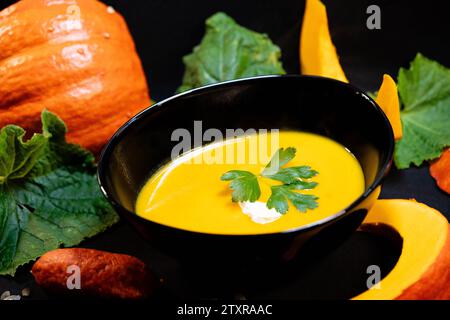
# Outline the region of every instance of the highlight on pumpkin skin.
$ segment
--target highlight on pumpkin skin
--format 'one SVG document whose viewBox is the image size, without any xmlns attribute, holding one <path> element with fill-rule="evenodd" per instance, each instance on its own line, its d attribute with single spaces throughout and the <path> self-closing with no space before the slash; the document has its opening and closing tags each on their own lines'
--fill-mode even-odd
<svg viewBox="0 0 450 320">
<path fill-rule="evenodd" d="M 447 148 L 442 154 L 440 158 L 433 162 L 430 166 L 430 173 L 432 177 L 436 180 L 436 182 L 440 189 L 449 194 L 450 194 L 450 148 Z"/>
<path fill-rule="evenodd" d="M 361 228 L 363 231 L 366 224 L 372 227 L 368 230 L 374 231 L 385 226 L 393 228 L 403 239 L 402 251 L 397 263 L 387 276 L 380 281 L 378 288 L 371 288 L 352 299 L 359 300 L 397 300 L 450 299 L 450 275 L 448 271 L 450 267 L 450 248 L 449 225 L 447 219 L 438 211 L 426 205 L 413 200 L 399 199 L 390 199 L 388 200 L 377 200 L 374 206 L 368 214 Z"/>
<path fill-rule="evenodd" d="M 340 64 L 338 56 L 330 35 L 328 24 L 327 14 L 325 6 L 320 0 L 307 0 L 302 25 L 300 41 L 300 61 L 302 74 L 307 75 L 315 75 L 327 77 L 339 80 L 344 82 L 348 82 L 347 78 Z"/>
<path fill-rule="evenodd" d="M 396 140 L 401 139 L 402 135 L 402 126 L 400 118 L 400 109 L 398 93 L 396 84 L 394 80 L 388 74 L 384 74 L 382 83 L 377 95 L 376 102 L 382 109 L 388 118 L 392 127 L 394 132 L 394 136 Z"/>
<path fill-rule="evenodd" d="M 119 127 L 150 104 L 149 91 L 143 69 L 132 38 L 125 21 L 119 12 L 111 10 L 100 1 L 84 0 L 45 1 L 21 0 L 0 12 L 0 30 L 9 30 L 1 36 L 0 65 L 2 69 L 0 73 L 0 128 L 9 124 L 17 124 L 30 132 L 40 132 L 41 126 L 39 119 L 40 112 L 45 108 L 61 117 L 69 129 L 67 136 L 69 142 L 79 144 L 98 155 L 105 144 Z"/>
</svg>

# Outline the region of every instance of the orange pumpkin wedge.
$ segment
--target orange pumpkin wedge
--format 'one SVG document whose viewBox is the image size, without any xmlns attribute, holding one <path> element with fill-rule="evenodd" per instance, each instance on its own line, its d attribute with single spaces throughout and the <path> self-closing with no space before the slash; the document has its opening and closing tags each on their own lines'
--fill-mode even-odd
<svg viewBox="0 0 450 320">
<path fill-rule="evenodd" d="M 329 30 L 326 8 L 322 2 L 318 0 L 307 0 L 304 13 L 301 32 L 300 43 L 300 51 L 301 73 L 307 75 L 317 75 L 336 79 L 344 82 L 348 82 L 344 72 L 339 62 L 339 59 L 332 41 Z"/>
<path fill-rule="evenodd" d="M 440 158 L 433 162 L 430 166 L 430 172 L 431 176 L 435 179 L 437 184 L 441 190 L 445 191 L 446 193 L 450 194 L 450 148 L 447 148 L 442 154 Z"/>
<path fill-rule="evenodd" d="M 396 230 L 403 239 L 402 251 L 398 262 L 388 275 L 379 283 L 379 288 L 373 288 L 353 298 L 359 300 L 385 300 L 450 299 L 450 248 L 449 225 L 447 219 L 438 211 L 426 205 L 412 200 L 393 199 L 389 200 L 378 200 L 365 219 L 364 224 L 378 226 L 386 225 Z"/>
<path fill-rule="evenodd" d="M 70 142 L 77 143 L 98 154 L 104 144 L 119 127 L 132 116 L 150 104 L 148 89 L 144 73 L 132 39 L 124 19 L 113 9 L 96 0 L 22 0 L 0 12 L 0 127 L 10 124 L 16 124 L 31 132 L 40 131 L 40 113 L 45 108 L 61 117 L 69 128 L 67 137 Z"/>
<path fill-rule="evenodd" d="M 388 118 L 393 129 L 395 139 L 397 140 L 402 137 L 402 126 L 400 118 L 400 108 L 397 87 L 395 81 L 388 75 L 384 73 L 382 83 L 377 95 L 376 102 L 382 109 Z"/>
</svg>

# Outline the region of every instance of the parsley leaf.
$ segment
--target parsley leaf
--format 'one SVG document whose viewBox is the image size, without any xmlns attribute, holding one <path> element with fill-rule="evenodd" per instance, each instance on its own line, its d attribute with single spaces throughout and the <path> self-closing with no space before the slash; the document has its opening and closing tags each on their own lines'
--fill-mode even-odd
<svg viewBox="0 0 450 320">
<path fill-rule="evenodd" d="M 269 163 L 264 169 L 261 174 L 264 177 L 283 182 L 283 183 L 288 184 L 296 183 L 300 179 L 308 179 L 314 177 L 318 172 L 312 169 L 308 166 L 303 166 L 291 167 L 280 169 L 294 158 L 296 153 L 296 149 L 292 147 L 285 148 L 287 149 L 282 148 L 278 149 L 272 157 Z"/>
<path fill-rule="evenodd" d="M 431 160 L 440 156 L 444 148 L 450 145 L 450 70 L 434 61 L 428 59 L 420 54 L 418 54 L 408 69 L 400 69 L 398 80 L 398 89 L 403 107 L 401 118 L 403 129 L 403 137 L 396 144 L 394 158 L 397 167 L 401 169 L 409 167 L 412 163 L 418 166 L 427 160 Z"/>
<path fill-rule="evenodd" d="M 257 176 L 252 173 L 248 171 L 237 170 L 229 171 L 221 176 L 221 181 L 232 181 L 230 184 L 230 188 L 233 190 L 232 195 L 232 202 L 242 202 L 247 201 L 254 202 L 259 199 L 261 193 L 257 178 Z"/>
<path fill-rule="evenodd" d="M 308 179 L 314 177 L 318 172 L 312 169 L 308 166 L 298 166 L 296 167 L 290 167 L 281 169 L 277 172 L 273 174 L 269 175 L 263 175 L 264 177 L 283 182 L 283 183 L 287 184 L 291 184 L 295 183 L 301 179 Z"/>
<path fill-rule="evenodd" d="M 118 217 L 100 192 L 96 177 L 96 169 L 93 155 L 79 146 L 65 142 L 66 126 L 56 115 L 44 110 L 42 114 L 43 133 L 35 134 L 29 141 L 23 142 L 25 132 L 22 128 L 11 125 L 4 127 L 0 133 L 0 274 L 14 274 L 17 267 L 37 258 L 45 252 L 64 246 L 76 245 L 86 238 L 95 235 L 118 221 Z"/>
<path fill-rule="evenodd" d="M 287 149 L 282 148 L 278 149 L 272 157 L 270 161 L 264 169 L 262 173 L 263 176 L 265 176 L 273 174 L 277 172 L 280 168 L 281 167 L 285 165 L 289 162 L 294 158 L 296 153 L 296 149 L 292 147 L 285 148 Z"/>
<path fill-rule="evenodd" d="M 296 207 L 299 212 L 305 212 L 309 209 L 313 209 L 317 208 L 318 204 L 316 200 L 319 198 L 315 196 L 307 194 L 308 195 L 297 193 L 292 190 L 303 190 L 306 186 L 302 184 L 299 185 L 295 184 L 290 185 L 286 185 L 272 186 L 271 189 L 272 193 L 268 200 L 267 205 L 269 209 L 275 208 L 278 213 L 285 214 L 288 209 L 288 199 Z M 315 187 L 316 185 L 312 186 Z"/>
<path fill-rule="evenodd" d="M 185 71 L 182 84 L 177 91 L 182 92 L 197 87 L 218 82 L 260 75 L 277 74 L 284 74 L 285 72 L 280 61 L 281 52 L 278 46 L 274 45 L 267 35 L 252 31 L 239 25 L 230 17 L 220 12 L 215 14 L 206 20 L 206 32 L 200 44 L 194 48 L 192 53 L 184 57 Z"/>
</svg>

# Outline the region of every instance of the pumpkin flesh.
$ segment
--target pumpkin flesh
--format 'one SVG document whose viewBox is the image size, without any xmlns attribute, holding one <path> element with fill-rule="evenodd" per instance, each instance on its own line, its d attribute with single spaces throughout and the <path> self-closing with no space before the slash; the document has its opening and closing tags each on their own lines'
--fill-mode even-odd
<svg viewBox="0 0 450 320">
<path fill-rule="evenodd" d="M 336 49 L 333 43 L 329 32 L 327 14 L 324 4 L 318 0 L 307 0 L 301 29 L 300 48 L 301 73 L 307 75 L 317 75 L 336 79 L 344 82 L 348 82 L 344 72 L 340 64 Z"/>
<path fill-rule="evenodd" d="M 401 255 L 396 265 L 386 277 L 380 281 L 380 289 L 374 288 L 368 290 L 353 298 L 357 300 L 418 299 L 450 299 L 450 254 L 449 225 L 447 219 L 436 210 L 416 201 L 399 199 L 392 199 L 388 200 L 378 200 L 365 219 L 364 224 L 380 224 L 387 225 L 396 230 L 403 239 L 403 246 Z"/>
<path fill-rule="evenodd" d="M 384 73 L 382 83 L 377 95 L 376 102 L 382 109 L 388 118 L 393 129 L 395 139 L 397 140 L 402 137 L 402 126 L 400 118 L 400 108 L 398 94 L 397 90 L 397 86 L 394 80 L 388 75 Z"/>
</svg>

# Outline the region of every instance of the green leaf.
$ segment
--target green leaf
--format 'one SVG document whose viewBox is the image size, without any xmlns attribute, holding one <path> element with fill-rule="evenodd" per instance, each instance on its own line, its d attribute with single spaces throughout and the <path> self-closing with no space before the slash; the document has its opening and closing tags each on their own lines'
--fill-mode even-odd
<svg viewBox="0 0 450 320">
<path fill-rule="evenodd" d="M 288 201 L 283 188 L 279 188 L 282 186 L 274 186 L 270 188 L 272 192 L 267 202 L 267 207 L 270 209 L 275 208 L 277 212 L 281 214 L 285 214 L 288 210 L 289 206 Z"/>
<path fill-rule="evenodd" d="M 207 19 L 206 24 L 206 33 L 200 44 L 194 48 L 193 52 L 183 58 L 184 63 L 186 67 L 182 85 L 178 88 L 177 92 L 182 92 L 197 87 L 223 81 L 261 75 L 278 74 L 284 74 L 285 72 L 280 61 L 281 53 L 279 47 L 273 44 L 267 35 L 258 33 L 245 28 L 239 25 L 230 17 L 223 13 L 219 12 Z"/>
<path fill-rule="evenodd" d="M 396 143 L 394 159 L 397 167 L 401 169 L 409 167 L 412 163 L 418 166 L 425 161 L 434 159 L 440 156 L 444 148 L 450 145 L 450 70 L 434 61 L 428 59 L 420 54 L 418 54 L 408 69 L 400 69 L 398 80 L 398 89 L 403 107 L 401 114 L 403 137 Z"/>
<path fill-rule="evenodd" d="M 287 149 L 282 148 L 278 149 L 269 162 L 261 174 L 264 177 L 275 180 L 280 181 L 286 184 L 292 184 L 301 181 L 298 179 L 308 179 L 314 177 L 318 172 L 312 169 L 308 166 L 301 166 L 285 168 L 280 169 L 294 158 L 296 153 L 296 149 L 292 147 L 285 148 Z"/>
<path fill-rule="evenodd" d="M 48 140 L 41 134 L 34 135 L 30 140 L 24 142 L 23 138 L 26 132 L 21 128 L 13 125 L 9 125 L 1 129 L 0 134 L 0 184 L 4 183 L 8 180 L 24 178 L 28 174 L 35 164 L 37 160 L 41 155 Z"/>
<path fill-rule="evenodd" d="M 378 95 L 378 91 L 371 92 L 369 91 L 365 93 L 367 94 L 367 95 L 374 100 L 376 100 L 376 99 Z"/>
<path fill-rule="evenodd" d="M 292 147 L 285 148 L 287 149 L 282 148 L 278 149 L 272 157 L 270 161 L 266 166 L 262 173 L 263 176 L 266 176 L 274 174 L 279 171 L 280 167 L 284 166 L 285 165 L 294 158 L 296 153 L 296 149 Z"/>
<path fill-rule="evenodd" d="M 292 190 L 310 190 L 314 188 L 319 184 L 316 182 L 310 181 L 312 182 L 302 181 L 296 181 L 295 183 L 289 184 L 289 188 Z"/>
<path fill-rule="evenodd" d="M 290 167 L 281 169 L 276 173 L 271 175 L 267 175 L 264 177 L 279 181 L 280 181 L 286 184 L 292 184 L 297 182 L 301 179 L 308 179 L 313 177 L 317 175 L 317 171 L 313 170 L 308 166 L 299 166 L 297 167 Z"/>
<path fill-rule="evenodd" d="M 61 166 L 69 166 L 75 170 L 88 171 L 94 173 L 96 169 L 94 161 L 95 159 L 92 153 L 78 145 L 67 143 L 65 136 L 67 129 L 63 121 L 54 114 L 44 109 L 41 116 L 43 134 L 47 137 L 47 141 L 43 155 L 33 169 L 33 174 L 36 175 L 44 174 Z"/>
<path fill-rule="evenodd" d="M 0 274 L 6 273 L 5 271 L 10 265 L 15 256 L 20 232 L 19 215 L 22 208 L 15 205 L 14 199 L 10 191 L 6 189 L 4 185 L 0 185 L 0 190 Z"/>
<path fill-rule="evenodd" d="M 261 193 L 258 181 L 257 176 L 250 172 L 246 171 L 237 170 L 233 170 L 227 172 L 221 176 L 221 181 L 232 181 L 230 184 L 230 188 L 233 190 L 232 195 L 232 202 L 240 202 L 247 201 L 254 202 L 259 199 Z"/>
<path fill-rule="evenodd" d="M 269 209 L 275 208 L 275 210 L 281 214 L 285 214 L 288 209 L 288 200 L 296 207 L 299 212 L 305 212 L 309 209 L 311 210 L 317 208 L 318 204 L 316 200 L 318 200 L 317 196 L 306 194 L 302 194 L 292 191 L 295 190 L 300 190 L 305 186 L 300 184 L 300 185 L 295 184 L 293 185 L 287 185 L 271 186 L 271 195 L 268 200 L 267 205 Z"/>
<path fill-rule="evenodd" d="M 15 149 L 0 149 L 0 166 L 6 168 L 17 159 L 26 159 L 27 173 L 17 177 L 9 174 L 0 188 L 0 274 L 14 274 L 17 267 L 37 258 L 45 252 L 64 246 L 76 245 L 86 238 L 95 235 L 118 221 L 118 217 L 100 192 L 95 173 L 94 157 L 91 153 L 76 145 L 68 144 L 65 140 L 66 127 L 60 118 L 44 110 L 42 114 L 43 133 L 36 135 L 24 144 L 22 140 L 24 131 L 18 127 L 14 129 Z M 27 144 L 33 145 L 35 137 L 42 139 L 38 155 L 31 152 L 32 156 L 18 158 L 18 153 L 27 154 L 22 150 L 33 150 Z"/>
</svg>

